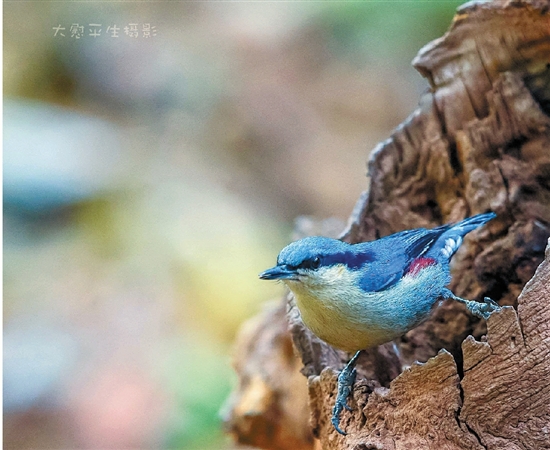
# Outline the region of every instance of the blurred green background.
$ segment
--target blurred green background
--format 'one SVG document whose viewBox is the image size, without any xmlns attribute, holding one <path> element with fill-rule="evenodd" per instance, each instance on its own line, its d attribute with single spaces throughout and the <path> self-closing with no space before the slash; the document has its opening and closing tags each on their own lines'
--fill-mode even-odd
<svg viewBox="0 0 550 450">
<path fill-rule="evenodd" d="M 4 2 L 4 449 L 136 448 L 216 449 L 233 447 L 223 435 L 218 412 L 235 379 L 230 366 L 230 347 L 240 323 L 260 310 L 263 301 L 282 295 L 281 286 L 258 281 L 257 274 L 274 263 L 278 251 L 289 241 L 295 216 L 335 217 L 344 223 L 360 193 L 367 187 L 366 166 L 369 150 L 412 112 L 427 85 L 409 64 L 421 46 L 445 32 L 459 3 L 454 1 L 366 2 Z M 71 25 L 83 26 L 81 38 L 71 37 Z M 139 35 L 131 38 L 123 29 L 133 23 Z"/>
</svg>

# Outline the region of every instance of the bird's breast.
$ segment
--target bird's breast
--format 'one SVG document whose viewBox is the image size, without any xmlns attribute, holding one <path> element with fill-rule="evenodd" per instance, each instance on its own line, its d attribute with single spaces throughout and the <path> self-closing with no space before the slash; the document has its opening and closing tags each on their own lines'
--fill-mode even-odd
<svg viewBox="0 0 550 450">
<path fill-rule="evenodd" d="M 419 324 L 429 315 L 431 308 L 448 281 L 448 276 L 435 266 L 429 266 L 413 276 L 405 276 L 391 288 L 378 292 L 365 292 L 359 287 L 358 278 L 361 274 L 356 271 L 352 271 L 336 266 L 321 273 L 317 279 L 287 282 L 294 295 L 304 323 L 314 334 L 334 347 L 351 352 L 379 345 L 397 338 Z"/>
</svg>

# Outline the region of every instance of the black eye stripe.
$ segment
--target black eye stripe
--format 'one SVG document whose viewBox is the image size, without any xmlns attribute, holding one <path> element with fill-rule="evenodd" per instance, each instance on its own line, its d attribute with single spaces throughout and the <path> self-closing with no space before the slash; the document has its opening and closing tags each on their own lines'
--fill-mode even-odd
<svg viewBox="0 0 550 450">
<path fill-rule="evenodd" d="M 343 264 L 351 270 L 359 270 L 366 264 L 375 260 L 376 258 L 374 253 L 368 250 L 359 252 L 351 251 L 343 251 L 335 253 L 325 254 L 313 253 L 301 259 L 294 257 L 299 255 L 279 256 L 277 264 L 286 266 L 290 270 L 295 270 L 299 269 L 306 270 L 316 270 L 322 267 L 329 267 L 335 265 Z"/>
<path fill-rule="evenodd" d="M 365 263 L 374 261 L 374 255 L 370 252 L 352 253 L 354 252 L 343 252 L 339 253 L 336 253 L 326 257 L 324 261 L 324 265 L 342 264 L 346 265 L 351 269 L 358 269 L 362 267 Z"/>
<path fill-rule="evenodd" d="M 365 252 L 358 254 L 350 252 L 342 252 L 329 255 L 311 257 L 301 262 L 296 268 L 315 270 L 322 266 L 327 267 L 338 264 L 343 264 L 352 270 L 356 270 L 364 266 L 366 263 L 374 261 L 374 255 L 369 252 Z"/>
<path fill-rule="evenodd" d="M 303 261 L 298 267 L 304 269 L 310 269 L 314 270 L 320 267 L 321 265 L 321 258 L 320 256 L 316 256 L 311 258 L 310 258 Z"/>
</svg>

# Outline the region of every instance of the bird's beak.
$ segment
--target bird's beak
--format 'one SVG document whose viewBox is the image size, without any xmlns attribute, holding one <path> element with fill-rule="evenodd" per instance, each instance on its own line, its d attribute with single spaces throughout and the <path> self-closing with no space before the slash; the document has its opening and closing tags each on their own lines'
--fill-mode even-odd
<svg viewBox="0 0 550 450">
<path fill-rule="evenodd" d="M 277 279 L 286 280 L 298 280 L 297 275 L 295 271 L 290 269 L 285 265 L 279 265 L 281 266 L 276 266 L 265 271 L 259 274 L 259 278 L 263 280 L 279 280 Z"/>
</svg>

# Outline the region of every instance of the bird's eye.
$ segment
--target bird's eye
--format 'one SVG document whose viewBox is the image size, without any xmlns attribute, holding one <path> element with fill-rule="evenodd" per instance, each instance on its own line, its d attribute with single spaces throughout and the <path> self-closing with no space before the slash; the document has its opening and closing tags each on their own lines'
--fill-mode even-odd
<svg viewBox="0 0 550 450">
<path fill-rule="evenodd" d="M 316 269 L 319 268 L 321 261 L 320 257 L 316 256 L 318 257 L 314 257 L 311 261 L 310 266 L 312 269 Z"/>
<path fill-rule="evenodd" d="M 303 269 L 307 269 L 314 270 L 320 267 L 321 262 L 321 258 L 318 256 L 316 257 L 310 258 L 303 261 L 299 266 L 299 268 Z"/>
</svg>

